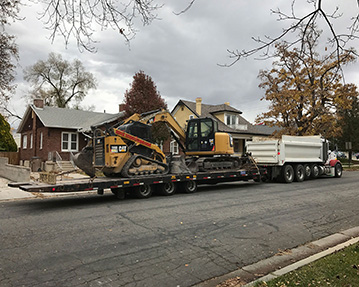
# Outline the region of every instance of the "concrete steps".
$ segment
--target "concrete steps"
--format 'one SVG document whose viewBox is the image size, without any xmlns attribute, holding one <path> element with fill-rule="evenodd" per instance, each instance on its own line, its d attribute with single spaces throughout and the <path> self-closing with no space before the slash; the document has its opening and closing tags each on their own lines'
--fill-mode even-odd
<svg viewBox="0 0 359 287">
<path fill-rule="evenodd" d="M 59 170 L 63 172 L 70 171 L 75 169 L 71 162 L 69 161 L 58 161 L 56 162 Z"/>
</svg>

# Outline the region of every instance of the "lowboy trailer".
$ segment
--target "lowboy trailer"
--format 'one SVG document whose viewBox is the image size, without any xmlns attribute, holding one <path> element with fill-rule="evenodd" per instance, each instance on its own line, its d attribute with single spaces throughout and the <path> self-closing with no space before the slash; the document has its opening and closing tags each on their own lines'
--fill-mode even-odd
<svg viewBox="0 0 359 287">
<path fill-rule="evenodd" d="M 71 192 L 96 190 L 99 195 L 103 194 L 105 189 L 111 189 L 112 193 L 119 199 L 123 199 L 126 194 L 132 194 L 138 198 L 149 198 L 155 190 L 162 195 L 172 195 L 178 190 L 187 193 L 194 193 L 197 189 L 197 185 L 204 184 L 212 184 L 237 181 L 247 181 L 251 180 L 259 182 L 266 173 L 266 169 L 261 169 L 254 167 L 247 169 L 230 170 L 222 171 L 203 172 L 184 174 L 180 174 L 152 175 L 127 178 L 120 178 L 98 177 L 93 179 L 89 178 L 65 180 L 65 179 L 54 184 L 48 184 L 40 182 L 16 183 L 9 183 L 9 187 L 16 187 L 28 192 L 40 192 L 44 193 L 59 192 Z"/>
</svg>

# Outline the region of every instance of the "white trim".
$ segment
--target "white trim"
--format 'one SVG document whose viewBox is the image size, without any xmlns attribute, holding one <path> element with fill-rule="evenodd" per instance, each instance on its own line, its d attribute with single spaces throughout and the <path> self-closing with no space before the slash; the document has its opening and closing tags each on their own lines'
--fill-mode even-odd
<svg viewBox="0 0 359 287">
<path fill-rule="evenodd" d="M 33 147 L 33 135 L 31 132 L 30 137 L 30 149 L 34 148 Z"/>
<path fill-rule="evenodd" d="M 27 149 L 27 134 L 23 134 L 22 139 L 22 149 Z"/>
<path fill-rule="evenodd" d="M 79 134 L 74 132 L 62 132 L 61 135 L 61 151 L 64 152 L 78 152 L 79 142 Z M 72 143 L 75 143 L 73 142 L 72 141 L 72 136 L 75 135 L 76 135 L 76 147 L 74 150 L 72 147 Z M 64 141 L 64 135 L 66 134 L 68 136 L 67 141 Z M 67 144 L 67 148 L 64 148 L 64 144 Z"/>
<path fill-rule="evenodd" d="M 40 132 L 40 135 L 39 148 L 41 151 L 43 148 L 43 132 Z"/>
<path fill-rule="evenodd" d="M 180 154 L 179 153 L 179 146 L 176 140 L 172 140 L 170 143 L 170 150 L 171 154 L 176 155 Z"/>
</svg>

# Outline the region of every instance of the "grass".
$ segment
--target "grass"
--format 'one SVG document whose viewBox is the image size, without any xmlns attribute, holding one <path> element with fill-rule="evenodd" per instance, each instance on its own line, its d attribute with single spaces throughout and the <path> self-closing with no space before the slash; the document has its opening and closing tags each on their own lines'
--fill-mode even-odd
<svg viewBox="0 0 359 287">
<path fill-rule="evenodd" d="M 255 285 L 255 287 L 294 287 L 301 286 L 320 287 L 324 286 L 345 287 L 352 287 L 359 286 L 359 242 L 342 250 L 327 256 L 312 263 L 268 282 L 260 282 Z"/>
</svg>

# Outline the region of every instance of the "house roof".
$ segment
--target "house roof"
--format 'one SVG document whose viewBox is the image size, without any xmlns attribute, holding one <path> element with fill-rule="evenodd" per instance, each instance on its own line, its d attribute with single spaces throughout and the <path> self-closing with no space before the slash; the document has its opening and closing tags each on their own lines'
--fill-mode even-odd
<svg viewBox="0 0 359 287">
<path fill-rule="evenodd" d="M 86 131 L 91 129 L 89 128 L 94 125 L 100 125 L 109 122 L 114 121 L 123 116 L 123 112 L 115 114 L 103 113 L 87 111 L 54 107 L 45 106 L 42 108 L 38 108 L 32 104 L 29 105 L 19 126 L 17 132 L 21 133 L 24 127 L 26 120 L 30 115 L 33 110 L 39 119 L 45 127 L 54 128 L 73 129 Z"/>
<path fill-rule="evenodd" d="M 224 112 L 226 111 L 235 113 L 242 114 L 242 112 L 231 106 L 226 104 L 214 105 L 205 104 L 201 103 L 201 110 L 202 116 L 206 114 L 213 114 L 219 112 Z M 177 104 L 176 106 L 181 102 L 189 108 L 195 115 L 199 117 L 199 116 L 196 112 L 196 102 L 188 101 L 184 100 L 180 100 Z"/>
<path fill-rule="evenodd" d="M 196 111 L 196 102 L 189 101 L 185 100 L 180 100 L 173 109 L 172 112 L 174 112 L 178 106 L 182 104 L 186 106 L 195 116 L 200 117 L 208 117 L 213 119 L 218 122 L 218 130 L 232 134 L 240 134 L 259 135 L 269 136 L 278 128 L 265 126 L 263 125 L 259 126 L 253 125 L 240 115 L 242 112 L 235 108 L 229 105 L 225 104 L 217 105 L 201 104 L 201 115 L 198 115 Z M 239 120 L 239 125 L 248 125 L 246 130 L 232 128 L 216 118 L 215 114 L 219 112 L 226 112 L 237 113 Z"/>
</svg>

